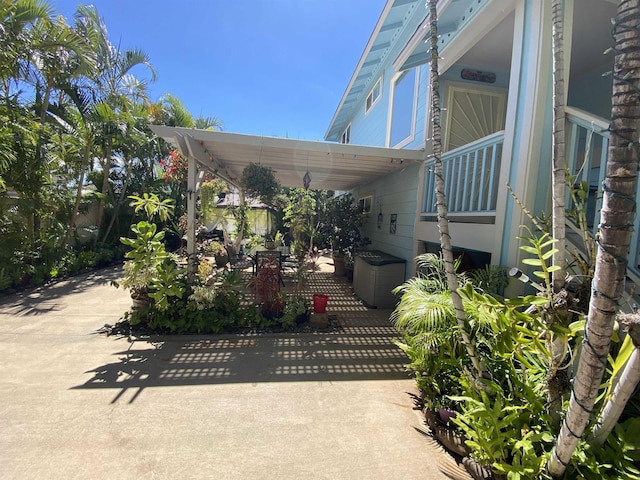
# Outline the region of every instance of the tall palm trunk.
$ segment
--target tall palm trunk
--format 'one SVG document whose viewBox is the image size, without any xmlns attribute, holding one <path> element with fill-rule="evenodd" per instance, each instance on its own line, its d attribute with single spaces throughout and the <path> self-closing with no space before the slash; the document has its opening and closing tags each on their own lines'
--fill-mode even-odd
<svg viewBox="0 0 640 480">
<path fill-rule="evenodd" d="M 553 193 L 553 236 L 558 242 L 558 250 L 553 257 L 553 265 L 560 268 L 553 272 L 553 292 L 558 292 L 564 287 L 566 274 L 565 235 L 565 207 L 566 192 L 565 185 L 566 181 L 565 170 L 565 123 L 564 40 L 563 27 L 564 21 L 563 0 L 553 0 L 552 4 L 553 44 L 553 81 L 554 85 L 553 100 L 554 105 L 553 112 L 553 183 L 552 187 Z"/>
<path fill-rule="evenodd" d="M 595 273 L 584 342 L 574 381 L 570 405 L 549 461 L 549 472 L 556 477 L 562 475 L 570 461 L 576 446 L 588 423 L 607 362 L 617 305 L 623 293 L 628 254 L 634 220 L 639 152 L 638 140 L 640 129 L 640 0 L 621 0 L 618 6 L 614 29 L 615 49 L 614 79 L 610 131 L 611 136 L 605 178 L 603 185 L 604 192 Z"/>
<path fill-rule="evenodd" d="M 552 282 L 553 292 L 557 294 L 564 289 L 566 274 L 565 219 L 566 180 L 565 169 L 565 98 L 564 91 L 565 87 L 564 76 L 564 0 L 552 0 L 552 15 L 553 77 L 554 88 L 553 95 L 553 164 L 552 192 L 553 204 L 552 232 L 553 238 L 557 240 L 558 247 L 553 256 L 553 265 L 559 268 L 552 273 Z M 558 380 L 559 374 L 563 374 L 560 369 L 564 360 L 565 349 L 563 342 L 554 340 L 553 335 L 550 331 L 547 343 L 551 353 L 549 370 L 546 380 L 548 403 L 548 410 L 554 425 L 559 426 L 565 382 Z M 548 321 L 553 322 L 568 323 L 569 312 L 565 309 L 564 311 L 554 311 Z"/>
<path fill-rule="evenodd" d="M 485 369 L 477 357 L 475 348 L 467 332 L 466 317 L 461 298 L 458 293 L 458 281 L 455 270 L 454 261 L 448 222 L 448 211 L 445 193 L 445 183 L 443 177 L 441 127 L 440 123 L 441 113 L 439 91 L 437 14 L 436 4 L 438 0 L 429 0 L 430 32 L 430 49 L 431 66 L 430 70 L 432 135 L 433 152 L 436 183 L 436 202 L 441 245 L 448 285 L 450 290 L 457 321 L 467 353 L 479 377 L 483 376 Z"/>
</svg>

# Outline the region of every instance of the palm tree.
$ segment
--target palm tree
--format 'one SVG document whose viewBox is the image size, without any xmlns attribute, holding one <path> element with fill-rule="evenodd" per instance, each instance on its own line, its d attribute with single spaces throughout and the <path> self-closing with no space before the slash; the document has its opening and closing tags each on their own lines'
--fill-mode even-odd
<svg viewBox="0 0 640 480">
<path fill-rule="evenodd" d="M 614 79 L 610 132 L 611 137 L 608 153 L 600 227 L 595 272 L 587 324 L 585 328 L 585 340 L 574 380 L 570 405 L 548 464 L 549 472 L 557 478 L 563 474 L 588 423 L 606 366 L 618 303 L 623 293 L 636 201 L 637 172 L 640 148 L 637 142 L 640 132 L 640 0 L 620 0 L 614 25 L 615 57 L 613 73 Z"/>
<path fill-rule="evenodd" d="M 466 316 L 460 295 L 458 293 L 458 282 L 455 271 L 453 254 L 448 223 L 448 210 L 444 191 L 445 186 L 441 156 L 442 152 L 441 129 L 440 121 L 441 115 L 439 91 L 437 13 L 436 5 L 438 0 L 429 0 L 430 32 L 430 49 L 431 66 L 430 70 L 431 86 L 431 112 L 433 153 L 436 184 L 436 196 L 438 224 L 440 235 L 442 253 L 446 269 L 448 285 L 450 290 L 456 318 L 467 353 L 479 377 L 483 377 L 485 369 L 477 357 L 474 346 L 467 332 L 466 325 Z"/>
<path fill-rule="evenodd" d="M 105 200 L 109 195 L 109 173 L 113 164 L 113 156 L 118 147 L 116 142 L 121 127 L 125 122 L 116 118 L 120 113 L 133 110 L 137 102 L 149 103 L 146 93 L 147 80 L 141 80 L 131 73 L 134 68 L 140 66 L 145 66 L 150 73 L 149 81 L 155 81 L 156 77 L 155 71 L 151 65 L 147 54 L 139 49 L 122 51 L 110 42 L 106 26 L 94 6 L 80 5 L 75 15 L 76 28 L 84 33 L 85 38 L 89 39 L 96 56 L 98 66 L 96 75 L 91 76 L 89 80 L 96 104 L 103 104 L 114 112 L 115 116 L 110 116 L 109 120 L 104 126 L 101 147 L 100 162 L 103 173 L 103 177 L 97 224 L 99 228 L 103 223 Z"/>
<path fill-rule="evenodd" d="M 565 87 L 564 74 L 563 0 L 553 0 L 552 4 L 553 26 L 553 81 L 554 85 L 553 100 L 554 105 L 553 112 L 553 180 L 552 184 L 553 192 L 553 230 L 552 235 L 557 241 L 560 246 L 553 256 L 553 263 L 558 269 L 553 272 L 553 292 L 559 292 L 565 285 L 566 270 L 565 247 L 565 199 L 566 195 L 565 188 L 566 178 L 565 171 L 565 108 L 564 91 Z"/>
<path fill-rule="evenodd" d="M 553 255 L 553 264 L 555 269 L 552 273 L 552 285 L 553 293 L 558 293 L 565 288 L 566 275 L 565 218 L 566 189 L 565 150 L 564 49 L 563 27 L 564 21 L 563 0 L 552 0 L 553 81 L 554 85 L 553 100 L 553 164 L 552 193 L 553 201 L 552 234 L 559 246 Z M 562 406 L 562 398 L 564 391 L 564 382 L 557 380 L 562 365 L 558 362 L 565 358 L 562 342 L 549 338 L 548 345 L 551 351 L 549 372 L 547 376 L 547 382 L 548 410 L 553 420 L 553 425 L 559 425 Z M 558 322 L 564 325 L 568 323 L 566 313 L 562 311 L 551 311 L 549 318 L 549 322 Z"/>
<path fill-rule="evenodd" d="M 594 426 L 591 437 L 596 444 L 603 445 L 609 435 L 613 430 L 628 402 L 633 396 L 640 382 L 640 314 L 618 314 L 618 321 L 620 325 L 625 327 L 628 333 L 616 358 L 615 364 L 624 362 L 621 367 L 618 378 L 615 367 L 611 375 L 610 384 L 617 378 L 617 383 L 609 386 L 611 394 L 602 409 Z"/>
</svg>

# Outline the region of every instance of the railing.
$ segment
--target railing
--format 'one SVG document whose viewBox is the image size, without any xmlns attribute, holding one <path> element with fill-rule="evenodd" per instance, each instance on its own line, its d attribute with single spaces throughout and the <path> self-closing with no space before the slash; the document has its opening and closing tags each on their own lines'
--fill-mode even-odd
<svg viewBox="0 0 640 480">
<path fill-rule="evenodd" d="M 504 137 L 504 131 L 500 131 L 463 146 L 442 154 L 443 174 L 445 185 L 445 193 L 448 203 L 448 213 L 454 215 L 460 214 L 467 215 L 494 215 L 496 208 L 498 179 L 500 172 L 502 148 Z M 424 198 L 422 208 L 422 215 L 435 215 L 437 211 L 435 197 L 435 184 L 434 159 L 425 161 L 425 173 Z"/>
<path fill-rule="evenodd" d="M 572 179 L 574 187 L 582 183 L 587 189 L 587 216 L 588 226 L 592 234 L 596 235 L 600 219 L 600 213 L 602 206 L 602 185 L 605 175 L 609 139 L 608 124 L 606 120 L 583 111 L 572 107 L 566 107 L 567 121 L 566 133 L 567 143 L 566 158 L 569 174 L 576 177 Z M 629 253 L 629 272 L 640 280 L 639 258 L 640 250 L 639 246 L 640 238 L 640 216 L 636 215 L 634 223 L 634 230 Z M 635 197 L 640 199 L 640 183 Z"/>
</svg>

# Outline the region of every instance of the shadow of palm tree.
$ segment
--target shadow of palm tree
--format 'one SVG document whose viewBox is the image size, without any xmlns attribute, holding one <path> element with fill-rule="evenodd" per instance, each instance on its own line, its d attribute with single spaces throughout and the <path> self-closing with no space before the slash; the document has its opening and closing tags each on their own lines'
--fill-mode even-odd
<svg viewBox="0 0 640 480">
<path fill-rule="evenodd" d="M 0 296 L 0 305 L 11 305 L 10 310 L 6 312 L 18 316 L 37 315 L 62 309 L 68 303 L 68 299 L 73 295 L 85 292 L 96 286 L 108 285 L 122 276 L 122 266 L 112 266 L 106 268 L 88 271 L 69 278 L 58 280 L 48 284 L 30 288 L 15 294 Z"/>
</svg>

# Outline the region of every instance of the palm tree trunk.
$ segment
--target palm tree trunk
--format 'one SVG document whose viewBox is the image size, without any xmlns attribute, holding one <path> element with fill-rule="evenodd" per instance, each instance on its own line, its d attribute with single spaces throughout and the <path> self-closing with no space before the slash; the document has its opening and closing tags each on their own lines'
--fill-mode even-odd
<svg viewBox="0 0 640 480">
<path fill-rule="evenodd" d="M 549 472 L 555 477 L 561 476 L 570 462 L 576 446 L 588 423 L 606 365 L 618 303 L 623 293 L 629 248 L 634 220 L 639 152 L 638 140 L 640 133 L 640 0 L 620 0 L 614 27 L 615 50 L 614 77 L 610 131 L 611 136 L 605 178 L 603 185 L 604 190 L 596 265 L 584 342 L 574 381 L 570 405 L 548 464 Z"/>
<path fill-rule="evenodd" d="M 553 100 L 553 168 L 552 191 L 553 202 L 552 235 L 557 241 L 558 248 L 553 257 L 553 265 L 560 268 L 552 273 L 553 292 L 558 293 L 565 287 L 566 271 L 565 221 L 566 185 L 565 158 L 565 121 L 564 42 L 563 31 L 564 17 L 563 0 L 552 0 L 553 81 L 554 85 Z M 553 334 L 549 333 L 549 337 L 547 343 L 551 353 L 549 370 L 546 380 L 548 411 L 556 428 L 560 423 L 560 414 L 562 410 L 562 398 L 564 391 L 564 382 L 558 380 L 559 370 L 564 357 L 564 343 L 559 341 L 554 341 Z M 568 311 L 552 312 L 551 322 L 559 322 L 564 325 L 567 321 Z"/>
<path fill-rule="evenodd" d="M 106 243 L 106 242 L 116 220 L 121 206 L 124 201 L 126 195 L 131 174 L 131 161 L 126 161 L 125 159 L 126 165 L 125 177 L 123 181 L 123 185 L 115 204 L 113 214 L 109 224 L 106 229 L 102 239 L 102 243 Z"/>
<path fill-rule="evenodd" d="M 76 191 L 76 196 L 73 209 L 69 221 L 67 232 L 63 241 L 62 247 L 65 248 L 75 229 L 82 196 L 83 185 L 86 173 L 85 167 L 88 165 L 92 143 L 90 140 L 84 147 L 83 160 L 81 166 L 81 170 Z"/>
<path fill-rule="evenodd" d="M 605 405 L 593 430 L 592 434 L 593 442 L 599 445 L 603 445 L 605 441 L 617 423 L 628 401 L 633 395 L 640 381 L 640 348 L 636 347 L 629 358 L 610 398 Z"/>
<path fill-rule="evenodd" d="M 111 164 L 112 145 L 112 141 L 113 140 L 109 139 L 106 147 L 105 157 L 101 163 L 103 171 L 103 182 L 101 192 L 101 197 L 99 202 L 97 218 L 97 227 L 99 232 L 102 225 L 104 217 L 105 203 L 109 190 L 109 176 Z"/>
<path fill-rule="evenodd" d="M 552 273 L 554 292 L 558 292 L 564 287 L 566 274 L 565 235 L 565 207 L 566 192 L 565 186 L 566 182 L 565 157 L 565 114 L 564 49 L 563 26 L 564 21 L 563 0 L 553 0 L 552 4 L 553 26 L 553 79 L 554 86 L 553 99 L 554 105 L 553 114 L 553 187 L 553 236 L 558 242 L 558 250 L 553 257 L 553 265 L 560 268 Z"/>
<path fill-rule="evenodd" d="M 458 282 L 455 270 L 451 239 L 448 226 L 448 211 L 445 193 L 445 184 L 443 176 L 443 167 L 441 158 L 442 148 L 440 119 L 441 115 L 439 91 L 437 13 L 436 5 L 438 0 L 429 0 L 431 63 L 430 75 L 431 91 L 431 111 L 433 155 L 435 161 L 436 197 L 437 211 L 441 245 L 448 285 L 450 290 L 457 321 L 467 353 L 479 377 L 483 377 L 485 369 L 477 357 L 475 348 L 467 332 L 466 317 L 461 298 L 458 293 Z"/>
</svg>

